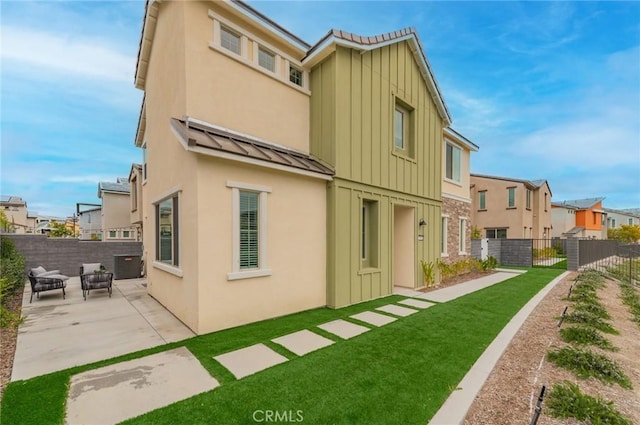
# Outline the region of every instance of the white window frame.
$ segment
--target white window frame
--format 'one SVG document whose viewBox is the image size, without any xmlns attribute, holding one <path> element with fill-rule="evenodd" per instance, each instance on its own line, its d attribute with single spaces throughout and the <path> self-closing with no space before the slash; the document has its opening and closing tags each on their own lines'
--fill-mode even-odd
<svg viewBox="0 0 640 425">
<path fill-rule="evenodd" d="M 467 247 L 466 240 L 467 228 L 467 224 L 468 218 L 464 217 L 459 217 L 459 255 L 467 255 Z"/>
<path fill-rule="evenodd" d="M 441 257 L 449 257 L 448 250 L 448 229 L 449 215 L 442 215 L 441 218 Z"/>
<path fill-rule="evenodd" d="M 183 255 L 182 244 L 181 227 L 182 215 L 181 211 L 182 199 L 182 190 L 179 186 L 164 193 L 152 201 L 153 209 L 154 210 L 153 215 L 156 225 L 153 230 L 154 233 L 155 243 L 153 247 L 153 267 L 164 271 L 179 277 L 183 277 L 183 272 L 181 267 Z M 158 217 L 155 211 L 158 204 L 168 199 L 172 199 L 177 197 L 178 211 L 177 230 L 172 228 L 173 235 L 177 238 L 178 256 L 178 265 L 171 265 L 160 261 L 156 258 L 157 254 L 158 234 L 156 230 Z"/>
<path fill-rule="evenodd" d="M 289 80 L 289 82 L 295 85 L 300 87 L 304 87 L 304 80 L 305 82 L 304 75 L 304 71 L 298 67 L 294 66 L 289 63 L 288 70 L 289 76 L 288 74 Z M 294 81 L 292 81 L 292 77 L 291 74 L 292 70 L 294 70 L 300 73 L 300 84 L 299 84 Z"/>
<path fill-rule="evenodd" d="M 445 148 L 445 179 L 458 184 L 461 183 L 462 167 L 462 149 L 454 144 L 447 142 Z M 451 162 L 451 177 L 447 176 L 447 167 L 450 160 Z M 451 158 L 448 154 L 449 150 L 448 147 L 451 146 Z M 456 161 L 455 163 L 456 153 L 457 155 L 457 169 L 456 166 Z"/>
<path fill-rule="evenodd" d="M 527 210 L 531 210 L 532 191 L 531 189 L 527 188 L 525 189 L 526 193 L 526 208 Z"/>
<path fill-rule="evenodd" d="M 142 183 L 145 184 L 147 180 L 147 173 L 148 175 L 147 168 L 147 140 L 143 141 L 143 142 L 141 146 L 142 150 Z"/>
<path fill-rule="evenodd" d="M 232 181 L 227 181 L 226 186 L 231 189 L 232 195 L 232 251 L 233 255 L 232 260 L 232 271 L 227 274 L 227 280 L 235 280 L 268 276 L 272 275 L 272 271 L 268 268 L 267 253 L 268 242 L 267 221 L 267 196 L 272 191 L 271 187 Z M 258 255 L 259 265 L 257 269 L 240 269 L 240 190 L 255 192 L 259 194 L 258 230 L 259 246 L 259 251 Z"/>
<path fill-rule="evenodd" d="M 478 203 L 478 209 L 481 211 L 485 211 L 487 210 L 486 203 L 486 197 L 487 191 L 485 190 L 477 192 L 479 196 Z"/>
<path fill-rule="evenodd" d="M 517 203 L 516 198 L 516 187 L 508 187 L 507 190 L 507 207 L 508 209 L 512 209 L 516 208 Z M 513 191 L 513 204 L 510 203 L 510 199 L 509 199 L 511 191 Z"/>
<path fill-rule="evenodd" d="M 264 46 L 255 44 L 257 52 L 256 53 L 256 59 L 258 64 L 261 68 L 273 73 L 277 73 L 279 64 L 278 55 L 274 53 L 265 47 Z M 266 55 L 270 57 L 272 61 L 272 68 L 271 68 L 260 62 L 261 53 Z"/>
<path fill-rule="evenodd" d="M 116 230 L 109 229 L 107 233 L 108 237 L 108 239 L 117 239 L 118 237 L 118 231 Z M 114 236 L 111 236 L 112 231 L 114 234 Z"/>
<path fill-rule="evenodd" d="M 394 110 L 394 117 L 393 121 L 394 125 L 394 148 L 400 150 L 405 151 L 407 146 L 406 145 L 407 139 L 406 135 L 407 121 L 407 111 L 402 107 L 396 103 Z M 401 141 L 400 139 L 401 145 L 398 145 L 397 133 L 399 121 L 398 114 L 401 118 Z"/>
<path fill-rule="evenodd" d="M 243 44 L 243 39 L 242 35 L 225 25 L 220 25 L 220 46 L 227 51 L 242 57 L 244 53 Z M 224 45 L 223 42 L 224 37 L 222 36 L 226 33 L 238 39 L 238 52 Z"/>
</svg>

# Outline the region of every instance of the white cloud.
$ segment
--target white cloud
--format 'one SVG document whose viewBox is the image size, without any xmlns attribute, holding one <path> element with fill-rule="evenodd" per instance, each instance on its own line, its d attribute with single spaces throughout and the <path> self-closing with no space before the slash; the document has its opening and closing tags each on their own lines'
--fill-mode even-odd
<svg viewBox="0 0 640 425">
<path fill-rule="evenodd" d="M 49 71 L 57 71 L 67 75 L 80 76 L 120 82 L 132 82 L 135 65 L 135 58 L 123 54 L 113 47 L 98 39 L 92 38 L 75 38 L 70 35 L 5 25 L 2 29 L 2 48 L 1 55 L 5 69 L 9 68 L 15 63 L 28 66 L 34 72 L 38 72 L 44 79 Z"/>
</svg>

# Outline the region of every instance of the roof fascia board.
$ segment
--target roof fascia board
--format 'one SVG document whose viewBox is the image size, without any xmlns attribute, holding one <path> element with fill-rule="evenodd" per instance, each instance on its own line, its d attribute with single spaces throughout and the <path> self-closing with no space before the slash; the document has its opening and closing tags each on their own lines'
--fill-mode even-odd
<svg viewBox="0 0 640 425">
<path fill-rule="evenodd" d="M 299 51 L 303 54 L 311 47 L 305 43 L 301 43 L 301 40 L 297 40 L 279 28 L 273 25 L 264 18 L 263 17 L 251 12 L 252 11 L 246 8 L 236 2 L 229 0 L 223 0 L 223 3 L 266 30 L 268 32 L 273 33 Z"/>
<path fill-rule="evenodd" d="M 414 58 L 418 59 L 422 69 L 421 73 L 430 91 L 446 127 L 450 125 L 452 121 L 430 66 L 414 33 L 411 33 L 400 37 L 373 44 L 362 44 L 339 38 L 332 34 L 324 40 L 321 44 L 314 48 L 313 52 L 302 60 L 302 64 L 310 68 L 319 62 L 335 50 L 335 46 L 347 47 L 360 51 L 362 53 L 404 41 L 410 42 L 413 48 Z"/>
<path fill-rule="evenodd" d="M 150 21 L 152 18 L 157 20 L 158 6 L 162 0 L 148 0 L 145 10 L 145 15 L 143 21 L 143 28 L 142 28 L 138 55 L 136 65 L 136 70 L 134 78 L 134 86 L 139 89 L 145 90 L 146 72 L 146 68 L 142 76 L 141 63 L 144 62 L 148 63 L 155 33 L 156 25 L 151 26 Z M 149 44 L 145 43 L 145 39 L 149 41 Z"/>
<path fill-rule="evenodd" d="M 144 141 L 146 130 L 146 91 L 143 98 L 137 126 L 135 140 L 135 147 L 141 147 Z"/>
<path fill-rule="evenodd" d="M 476 152 L 479 150 L 479 146 L 472 142 L 468 139 L 456 131 L 447 127 L 444 129 L 445 137 L 447 137 L 451 140 L 457 143 L 462 145 L 467 148 L 471 151 Z"/>
</svg>

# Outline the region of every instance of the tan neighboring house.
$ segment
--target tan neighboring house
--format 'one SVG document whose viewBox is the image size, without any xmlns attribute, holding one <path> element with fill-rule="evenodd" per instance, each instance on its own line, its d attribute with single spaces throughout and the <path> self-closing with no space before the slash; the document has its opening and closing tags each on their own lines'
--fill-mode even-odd
<svg viewBox="0 0 640 425">
<path fill-rule="evenodd" d="M 79 229 L 79 239 L 84 240 L 102 240 L 103 235 L 102 232 L 102 210 L 101 205 L 95 204 L 88 204 L 78 203 L 76 206 L 76 212 L 78 220 Z"/>
<path fill-rule="evenodd" d="M 602 204 L 604 197 L 582 199 L 561 201 L 552 203 L 553 237 L 564 238 L 570 237 L 600 239 L 607 239 L 607 216 Z"/>
<path fill-rule="evenodd" d="M 131 224 L 131 220 L 130 211 L 131 211 L 130 190 L 128 178 L 117 178 L 116 182 L 99 182 L 98 187 L 98 196 L 101 200 L 101 221 L 102 241 L 134 241 L 138 240 L 138 229 Z"/>
<path fill-rule="evenodd" d="M 134 85 L 145 92 L 135 143 L 143 149 L 142 184 L 144 242 L 149 293 L 199 334 L 322 306 L 339 307 L 392 294 L 394 285 L 416 288 L 424 285 L 419 262 L 439 259 L 440 223 L 442 208 L 443 129 L 452 122 L 417 35 L 412 28 L 368 38 L 333 29 L 312 47 L 245 3 L 237 1 L 211 2 L 147 2 Z"/>
<path fill-rule="evenodd" d="M 144 206 L 142 194 L 143 168 L 141 164 L 132 164 L 129 176 L 130 198 L 130 223 L 137 229 L 138 239 L 141 240 L 143 239 L 142 227 L 144 214 L 143 210 Z"/>
<path fill-rule="evenodd" d="M 2 195 L 0 199 L 0 207 L 4 212 L 9 224 L 9 229 L 2 229 L 3 232 L 22 234 L 29 233 L 34 233 L 36 228 L 36 222 L 35 217 L 30 215 L 27 209 L 27 203 L 21 197 L 15 196 L 8 196 Z"/>
<path fill-rule="evenodd" d="M 471 247 L 471 222 L 472 216 L 471 205 L 472 201 L 470 188 L 471 184 L 470 177 L 470 162 L 471 152 L 477 152 L 479 147 L 456 131 L 449 127 L 444 129 L 443 148 L 443 165 L 441 239 L 440 247 L 441 257 L 449 262 L 457 261 L 470 255 Z"/>
<path fill-rule="evenodd" d="M 535 239 L 548 239 L 552 238 L 551 191 L 547 180 L 526 180 L 476 174 L 471 174 L 471 184 L 473 225 L 481 230 L 482 236 L 486 238 Z"/>
</svg>

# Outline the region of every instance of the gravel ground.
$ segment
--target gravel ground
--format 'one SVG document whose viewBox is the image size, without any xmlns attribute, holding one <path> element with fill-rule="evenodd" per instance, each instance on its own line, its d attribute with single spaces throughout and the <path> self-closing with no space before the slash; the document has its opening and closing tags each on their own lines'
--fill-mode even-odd
<svg viewBox="0 0 640 425">
<path fill-rule="evenodd" d="M 619 363 L 633 383 L 633 390 L 628 390 L 616 385 L 609 386 L 594 379 L 580 380 L 567 371 L 546 361 L 545 356 L 550 347 L 567 345 L 560 339 L 557 322 L 564 308 L 567 304 L 572 312 L 571 304 L 565 298 L 576 274 L 572 274 L 559 283 L 534 310 L 512 341 L 475 400 L 465 420 L 465 425 L 486 424 L 497 425 L 528 424 L 532 416 L 540 389 L 545 384 L 549 390 L 551 385 L 566 380 L 577 383 L 583 392 L 594 396 L 599 395 L 614 402 L 615 407 L 634 423 L 640 424 L 640 330 L 631 320 L 630 314 L 619 298 L 619 289 L 616 281 L 608 280 L 606 287 L 598 291 L 598 296 L 612 318 L 612 323 L 621 335 L 605 335 L 621 351 L 613 352 L 592 348 L 597 352 L 603 353 Z M 545 403 L 537 425 L 580 424 L 577 420 L 563 420 L 552 418 L 545 414 Z"/>
</svg>

